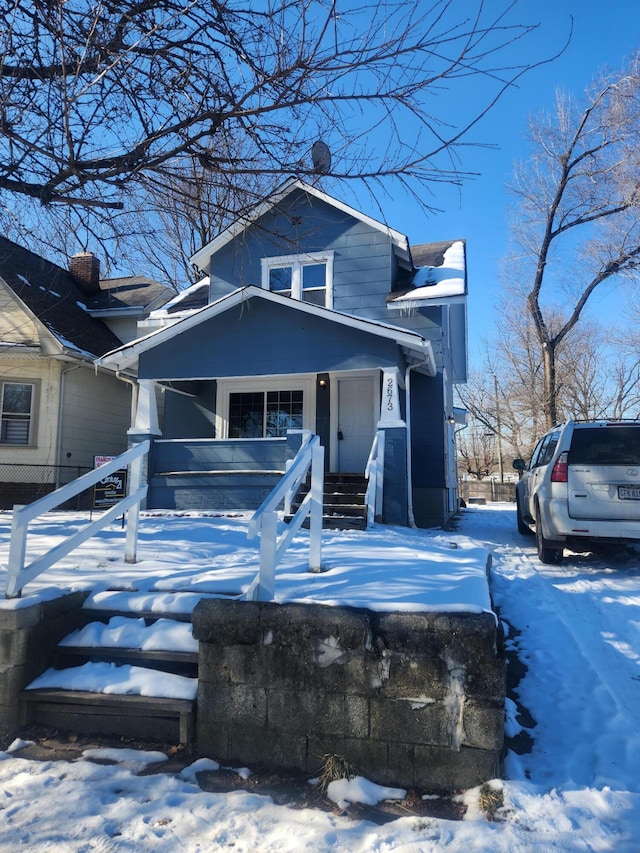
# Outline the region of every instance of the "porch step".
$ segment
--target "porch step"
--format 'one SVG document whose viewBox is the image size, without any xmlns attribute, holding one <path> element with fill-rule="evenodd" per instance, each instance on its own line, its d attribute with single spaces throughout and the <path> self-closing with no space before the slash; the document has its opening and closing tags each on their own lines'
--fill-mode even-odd
<svg viewBox="0 0 640 853">
<path fill-rule="evenodd" d="M 111 735 L 183 744 L 193 741 L 195 717 L 195 701 L 160 697 L 146 697 L 135 695 L 119 695 L 57 689 L 37 689 L 22 692 L 26 708 L 26 721 L 30 724 L 37 724 L 82 734 Z"/>
<path fill-rule="evenodd" d="M 362 474 L 352 473 L 327 473 L 324 480 L 323 503 L 323 528 L 345 530 L 350 529 L 365 530 L 367 522 L 367 507 L 365 502 L 366 496 L 367 481 Z M 309 482 L 302 486 L 293 506 L 294 511 L 309 489 Z"/>
<path fill-rule="evenodd" d="M 197 641 L 193 640 L 189 624 L 193 607 L 202 596 L 190 594 L 177 604 L 175 612 L 159 612 L 160 606 L 167 601 L 167 593 L 143 593 L 110 591 L 88 596 L 84 611 L 87 624 L 61 641 L 53 654 L 53 666 L 23 692 L 23 723 L 43 725 L 81 734 L 106 735 L 174 743 L 190 743 L 194 735 L 198 665 Z M 106 610 L 106 603 L 110 600 L 118 609 Z M 129 692 L 116 693 L 119 688 Z"/>
<path fill-rule="evenodd" d="M 363 515 L 345 515 L 335 514 L 323 515 L 323 528 L 337 530 L 366 530 L 366 509 Z"/>
<path fill-rule="evenodd" d="M 54 669 L 63 669 L 77 666 L 90 662 L 111 662 L 120 666 L 126 664 L 154 670 L 193 677 L 197 677 L 198 671 L 198 653 L 148 650 L 144 650 L 132 648 L 112 648 L 81 646 L 70 647 L 58 646 L 54 654 L 53 665 Z"/>
</svg>

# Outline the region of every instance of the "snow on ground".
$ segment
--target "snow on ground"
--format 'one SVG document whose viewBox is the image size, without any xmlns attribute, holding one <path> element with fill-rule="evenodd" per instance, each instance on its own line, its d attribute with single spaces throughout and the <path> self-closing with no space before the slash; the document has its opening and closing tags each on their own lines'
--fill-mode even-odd
<svg viewBox="0 0 640 853">
<path fill-rule="evenodd" d="M 148 759 L 110 752 L 114 765 L 96 764 L 91 753 L 76 762 L 38 762 L 20 759 L 20 743 L 0 756 L 0 851 L 185 851 L 360 853 L 455 851 L 617 851 L 640 851 L 640 581 L 638 552 L 619 549 L 606 555 L 568 555 L 561 566 L 543 566 L 537 559 L 533 540 L 517 534 L 513 504 L 466 508 L 455 533 L 377 527 L 368 533 L 328 533 L 326 539 L 327 574 L 310 576 L 304 570 L 302 532 L 278 579 L 279 600 L 328 600 L 384 609 L 391 603 L 401 609 L 421 610 L 431 600 L 439 609 L 486 609 L 483 542 L 493 554 L 492 589 L 496 607 L 527 670 L 513 698 L 528 710 L 534 722 L 518 714 L 515 702 L 508 706 L 508 731 L 514 734 L 526 720 L 533 745 L 530 754 L 506 753 L 506 779 L 492 782 L 505 799 L 496 821 L 488 822 L 478 807 L 478 790 L 464 794 L 468 809 L 465 821 L 405 817 L 380 826 L 315 810 L 278 807 L 267 797 L 241 791 L 228 794 L 205 793 L 197 787 L 195 766 L 180 774 L 135 775 Z M 158 517 L 142 518 L 140 563 L 130 567 L 122 561 L 122 531 L 115 527 L 94 538 L 29 587 L 44 597 L 49 586 L 108 588 L 114 582 L 143 591 L 159 586 L 169 594 L 180 588 L 211 593 L 216 584 L 249 583 L 254 559 L 246 540 L 246 518 Z M 375 797 L 375 788 L 360 780 L 350 786 L 338 786 L 337 798 Z M 0 567 L 6 567 L 10 516 L 0 513 Z M 56 540 L 64 520 L 51 515 L 42 522 L 42 537 Z M 226 577 L 214 579 L 210 568 L 215 561 Z M 204 769 L 217 769 L 214 760 Z"/>
</svg>

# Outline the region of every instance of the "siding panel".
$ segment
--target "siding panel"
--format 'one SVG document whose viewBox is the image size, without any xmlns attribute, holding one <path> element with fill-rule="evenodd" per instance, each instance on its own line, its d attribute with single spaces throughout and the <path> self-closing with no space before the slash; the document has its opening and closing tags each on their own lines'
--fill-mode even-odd
<svg viewBox="0 0 640 853">
<path fill-rule="evenodd" d="M 60 449 L 60 463 L 93 467 L 93 458 L 95 454 L 116 455 L 127 449 L 127 432 L 131 418 L 131 397 L 129 385 L 109 375 L 99 374 L 88 368 L 80 368 L 68 372 L 65 378 L 63 421 Z"/>
<path fill-rule="evenodd" d="M 294 309 L 254 299 L 207 321 L 156 347 L 151 352 L 141 354 L 139 375 L 143 378 L 179 379 L 233 376 L 271 375 L 283 373 L 314 373 L 338 370 L 370 369 L 384 365 L 391 366 L 397 363 L 395 342 L 336 324 L 326 319 L 302 314 Z"/>
</svg>

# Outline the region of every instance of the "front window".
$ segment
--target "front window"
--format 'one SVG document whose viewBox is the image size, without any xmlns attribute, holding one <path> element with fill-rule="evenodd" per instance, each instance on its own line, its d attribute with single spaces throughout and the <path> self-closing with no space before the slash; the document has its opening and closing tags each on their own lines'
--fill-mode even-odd
<svg viewBox="0 0 640 853">
<path fill-rule="evenodd" d="M 326 307 L 332 306 L 333 253 L 310 253 L 302 255 L 266 258 L 262 259 L 262 284 L 264 288 L 298 300 Z"/>
<path fill-rule="evenodd" d="M 31 441 L 31 436 L 33 413 L 34 391 L 34 385 L 29 383 L 2 382 L 0 395 L 1 419 L 0 443 L 15 445 L 29 445 Z"/>
<path fill-rule="evenodd" d="M 301 429 L 303 425 L 303 390 L 275 390 L 264 392 L 250 392 L 230 393 L 229 398 L 229 429 L 228 434 L 230 438 L 246 438 L 279 437 L 285 436 L 288 429 Z"/>
</svg>

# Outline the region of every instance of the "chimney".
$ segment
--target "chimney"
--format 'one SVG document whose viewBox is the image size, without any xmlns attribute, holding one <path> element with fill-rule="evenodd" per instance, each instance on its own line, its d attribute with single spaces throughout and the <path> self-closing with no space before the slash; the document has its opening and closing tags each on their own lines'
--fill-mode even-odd
<svg viewBox="0 0 640 853">
<path fill-rule="evenodd" d="M 77 283 L 87 296 L 97 295 L 100 291 L 100 259 L 91 252 L 80 252 L 71 257 L 69 264 L 69 271 Z"/>
</svg>

